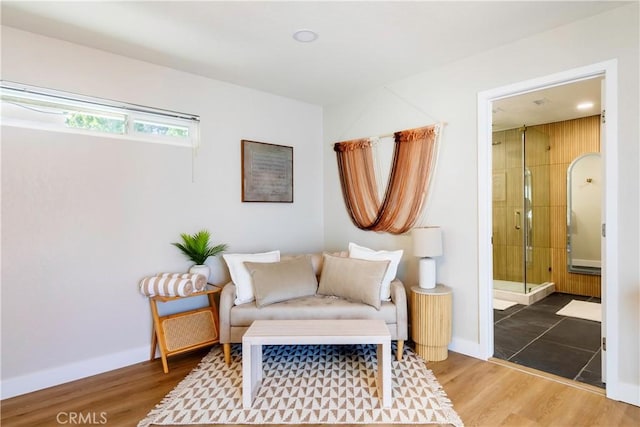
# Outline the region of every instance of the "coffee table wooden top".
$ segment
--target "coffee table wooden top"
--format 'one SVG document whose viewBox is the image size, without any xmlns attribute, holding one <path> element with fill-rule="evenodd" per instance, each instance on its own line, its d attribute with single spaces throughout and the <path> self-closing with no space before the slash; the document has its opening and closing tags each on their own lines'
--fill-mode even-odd
<svg viewBox="0 0 640 427">
<path fill-rule="evenodd" d="M 373 319 L 315 319 L 313 320 L 256 320 L 244 334 L 243 341 L 258 344 L 355 344 L 381 343 L 390 340 L 390 333 L 384 321 Z"/>
</svg>

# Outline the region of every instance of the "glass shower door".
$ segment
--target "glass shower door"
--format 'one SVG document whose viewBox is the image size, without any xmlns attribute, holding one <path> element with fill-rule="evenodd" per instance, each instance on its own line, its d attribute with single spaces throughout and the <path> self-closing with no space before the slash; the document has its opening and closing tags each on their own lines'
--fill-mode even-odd
<svg viewBox="0 0 640 427">
<path fill-rule="evenodd" d="M 551 213 L 550 198 L 550 149 L 549 136 L 536 128 L 530 127 L 522 127 L 521 132 L 523 158 L 522 171 L 522 216 L 521 220 L 522 234 L 522 248 L 523 288 L 525 293 L 532 291 L 535 287 L 549 281 L 551 274 L 551 269 L 550 217 Z"/>
<path fill-rule="evenodd" d="M 524 294 L 530 291 L 537 285 L 550 281 L 551 252 L 550 235 L 550 154 L 549 137 L 541 130 L 542 126 L 524 127 L 494 132 L 492 146 L 493 180 L 493 257 L 494 289 Z"/>
<path fill-rule="evenodd" d="M 494 132 L 492 147 L 493 175 L 493 257 L 494 289 L 522 294 L 525 290 L 525 270 L 523 260 L 524 207 L 523 203 L 524 193 L 523 172 L 524 162 L 522 129 L 517 128 Z"/>
</svg>

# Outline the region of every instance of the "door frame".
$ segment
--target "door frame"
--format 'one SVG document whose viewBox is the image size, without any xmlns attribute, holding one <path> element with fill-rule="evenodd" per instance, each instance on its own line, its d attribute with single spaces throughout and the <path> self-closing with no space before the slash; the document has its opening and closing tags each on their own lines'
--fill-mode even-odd
<svg viewBox="0 0 640 427">
<path fill-rule="evenodd" d="M 484 91 L 478 93 L 478 234 L 479 319 L 479 341 L 481 354 L 484 359 L 493 358 L 494 340 L 492 293 L 493 270 L 492 261 L 492 158 L 491 154 L 492 126 L 492 102 L 496 100 L 600 76 L 604 77 L 606 97 L 602 98 L 602 110 L 606 110 L 606 124 L 603 137 L 607 144 L 600 149 L 604 162 L 604 201 L 602 222 L 606 224 L 602 272 L 602 294 L 603 328 L 604 335 L 607 339 L 607 350 L 605 371 L 607 379 L 606 388 L 607 397 L 615 399 L 619 394 L 619 382 L 617 370 L 619 355 L 619 328 L 617 315 L 618 309 L 618 245 L 619 233 L 616 215 L 618 204 L 618 178 L 616 173 L 618 164 L 618 100 L 617 60 L 613 59 Z"/>
</svg>

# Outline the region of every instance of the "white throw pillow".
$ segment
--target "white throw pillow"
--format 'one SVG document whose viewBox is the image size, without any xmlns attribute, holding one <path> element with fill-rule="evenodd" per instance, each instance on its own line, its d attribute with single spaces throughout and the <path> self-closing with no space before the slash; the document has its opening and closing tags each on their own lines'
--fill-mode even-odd
<svg viewBox="0 0 640 427">
<path fill-rule="evenodd" d="M 254 295 L 252 279 L 250 274 L 244 263 L 244 261 L 261 263 L 280 262 L 280 250 L 270 252 L 250 254 L 223 254 L 223 257 L 228 267 L 231 278 L 236 287 L 236 298 L 235 303 L 236 305 L 250 302 L 254 300 Z"/>
<path fill-rule="evenodd" d="M 403 250 L 389 251 L 382 250 L 378 251 L 363 247 L 351 242 L 349 244 L 349 257 L 375 261 L 388 260 L 390 262 L 381 286 L 380 295 L 381 300 L 386 301 L 390 300 L 390 284 L 396 277 L 398 267 L 403 254 Z"/>
</svg>

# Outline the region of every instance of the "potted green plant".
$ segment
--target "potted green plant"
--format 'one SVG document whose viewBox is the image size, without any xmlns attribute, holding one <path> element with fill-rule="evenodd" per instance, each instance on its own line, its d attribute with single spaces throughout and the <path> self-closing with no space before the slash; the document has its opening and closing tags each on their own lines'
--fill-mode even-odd
<svg viewBox="0 0 640 427">
<path fill-rule="evenodd" d="M 180 249 L 187 258 L 195 263 L 189 270 L 190 273 L 198 274 L 202 274 L 208 281 L 210 272 L 209 266 L 205 265 L 207 258 L 223 252 L 227 249 L 227 244 L 220 244 L 215 246 L 211 246 L 209 241 L 211 236 L 209 231 L 203 229 L 192 235 L 181 233 L 182 242 L 174 242 L 173 245 Z"/>
</svg>

